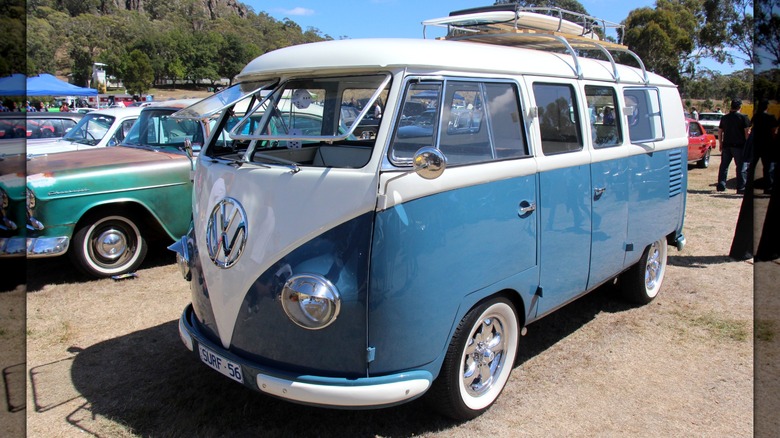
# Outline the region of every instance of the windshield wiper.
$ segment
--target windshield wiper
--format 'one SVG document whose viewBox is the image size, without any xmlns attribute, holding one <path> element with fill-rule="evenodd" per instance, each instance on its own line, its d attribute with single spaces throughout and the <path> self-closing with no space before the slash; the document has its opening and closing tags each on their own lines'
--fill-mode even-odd
<svg viewBox="0 0 780 438">
<path fill-rule="evenodd" d="M 255 151 L 252 156 L 253 158 L 253 163 L 255 157 L 264 159 L 272 162 L 272 163 L 284 165 L 290 169 L 292 173 L 296 173 L 300 171 L 300 168 L 297 162 L 265 154 Z"/>
</svg>

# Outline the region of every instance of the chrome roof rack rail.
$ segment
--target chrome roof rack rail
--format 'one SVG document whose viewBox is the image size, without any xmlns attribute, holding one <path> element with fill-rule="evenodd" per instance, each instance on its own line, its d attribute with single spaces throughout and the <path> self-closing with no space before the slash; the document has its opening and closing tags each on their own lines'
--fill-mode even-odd
<svg viewBox="0 0 780 438">
<path fill-rule="evenodd" d="M 423 21 L 423 36 L 426 37 L 426 26 L 447 27 L 447 35 L 439 39 L 458 41 L 471 41 L 490 44 L 530 48 L 540 50 L 560 50 L 561 46 L 572 56 L 574 73 L 580 80 L 583 76 L 579 60 L 580 56 L 588 56 L 582 51 L 597 51 L 605 56 L 612 66 L 612 75 L 615 82 L 620 82 L 621 78 L 612 52 L 627 54 L 635 60 L 642 72 L 642 79 L 645 84 L 649 83 L 648 73 L 640 57 L 622 44 L 624 25 L 555 7 L 520 7 L 516 3 L 494 5 L 451 12 L 446 18 Z M 615 29 L 618 42 L 602 40 L 608 29 Z M 528 19 L 543 19 L 544 23 L 530 23 Z"/>
</svg>

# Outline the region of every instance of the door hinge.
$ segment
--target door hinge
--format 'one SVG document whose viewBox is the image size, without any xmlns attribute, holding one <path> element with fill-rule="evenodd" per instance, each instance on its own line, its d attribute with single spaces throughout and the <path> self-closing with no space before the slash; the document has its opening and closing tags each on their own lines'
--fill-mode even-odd
<svg viewBox="0 0 780 438">
<path fill-rule="evenodd" d="M 368 347 L 367 350 L 367 354 L 366 359 L 368 363 L 370 363 L 374 361 L 375 357 L 375 347 Z"/>
<path fill-rule="evenodd" d="M 538 297 L 543 297 L 543 288 L 540 286 L 539 286 L 536 291 L 535 295 L 540 296 Z"/>
</svg>

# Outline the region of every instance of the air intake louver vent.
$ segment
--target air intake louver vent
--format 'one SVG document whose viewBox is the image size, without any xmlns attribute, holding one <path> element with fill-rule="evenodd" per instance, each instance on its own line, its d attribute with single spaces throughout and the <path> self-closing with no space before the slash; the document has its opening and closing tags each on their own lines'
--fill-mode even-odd
<svg viewBox="0 0 780 438">
<path fill-rule="evenodd" d="M 683 180 L 683 169 L 682 150 L 678 149 L 669 152 L 669 166 L 670 176 L 669 197 L 677 196 L 681 193 Z"/>
</svg>

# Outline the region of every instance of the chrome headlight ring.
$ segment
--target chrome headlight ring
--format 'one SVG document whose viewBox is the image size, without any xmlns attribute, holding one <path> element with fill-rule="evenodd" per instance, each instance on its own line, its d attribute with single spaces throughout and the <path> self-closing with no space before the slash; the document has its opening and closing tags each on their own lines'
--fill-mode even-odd
<svg viewBox="0 0 780 438">
<path fill-rule="evenodd" d="M 341 301 L 340 295 L 336 287 L 328 280 L 321 275 L 313 274 L 298 274 L 287 280 L 281 294 L 281 301 L 284 312 L 296 325 L 309 330 L 318 330 L 326 327 L 335 321 L 340 311 Z"/>
</svg>

